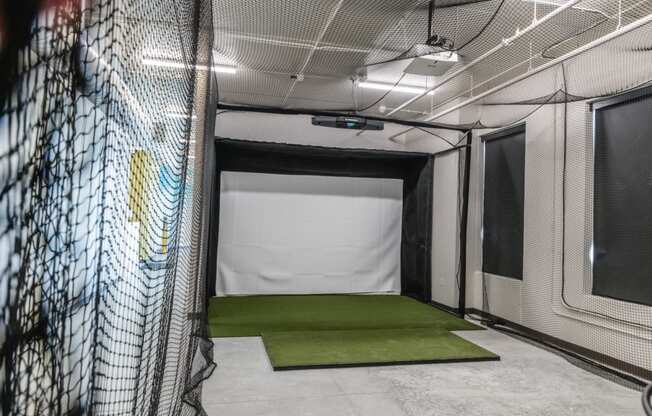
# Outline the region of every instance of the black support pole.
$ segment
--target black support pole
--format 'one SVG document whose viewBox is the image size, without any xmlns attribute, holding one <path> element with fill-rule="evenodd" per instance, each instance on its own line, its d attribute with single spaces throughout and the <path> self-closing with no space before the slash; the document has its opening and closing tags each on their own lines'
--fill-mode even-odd
<svg viewBox="0 0 652 416">
<path fill-rule="evenodd" d="M 462 210 L 460 222 L 460 272 L 459 281 L 460 279 L 459 296 L 459 313 L 461 317 L 465 317 L 466 301 L 466 272 L 467 250 L 467 228 L 468 220 L 469 198 L 470 167 L 471 163 L 471 154 L 472 132 L 468 132 L 465 155 L 464 175 L 462 195 Z"/>
<path fill-rule="evenodd" d="M 434 0 L 429 1 L 428 16 L 428 31 L 427 38 L 429 41 L 432 35 L 432 24 L 434 8 Z"/>
</svg>

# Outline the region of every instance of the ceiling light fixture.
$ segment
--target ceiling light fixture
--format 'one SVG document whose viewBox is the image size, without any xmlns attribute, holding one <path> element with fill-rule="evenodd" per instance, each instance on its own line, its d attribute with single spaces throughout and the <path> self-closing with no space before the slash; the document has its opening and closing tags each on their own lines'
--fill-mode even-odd
<svg viewBox="0 0 652 416">
<path fill-rule="evenodd" d="M 449 52 L 446 51 L 442 52 L 438 52 L 428 55 L 421 56 L 420 58 L 434 61 L 451 62 L 458 62 L 459 58 L 458 54 L 455 52 Z"/>
<path fill-rule="evenodd" d="M 182 119 L 186 119 L 190 118 L 190 119 L 194 120 L 198 117 L 196 115 L 188 116 L 190 115 L 179 113 L 173 113 L 169 112 L 171 113 L 166 113 L 166 116 L 170 118 Z"/>
<path fill-rule="evenodd" d="M 522 0 L 526 2 L 539 4 L 544 5 L 559 6 L 563 5 L 566 1 L 567 0 Z"/>
<path fill-rule="evenodd" d="M 359 87 L 369 89 L 398 92 L 414 94 L 419 94 L 424 92 L 428 89 L 425 88 L 412 86 L 405 86 L 397 85 L 375 82 L 364 81 L 358 83 Z M 428 95 L 433 95 L 434 91 L 428 93 Z"/>
<path fill-rule="evenodd" d="M 153 66 L 167 68 L 181 69 L 185 69 L 191 66 L 180 62 L 165 60 L 150 58 L 142 58 L 142 64 L 149 66 Z M 223 65 L 212 65 L 212 72 L 221 73 L 234 74 L 238 71 L 235 66 Z M 195 65 L 194 68 L 201 71 L 206 71 L 210 68 L 206 65 Z"/>
</svg>

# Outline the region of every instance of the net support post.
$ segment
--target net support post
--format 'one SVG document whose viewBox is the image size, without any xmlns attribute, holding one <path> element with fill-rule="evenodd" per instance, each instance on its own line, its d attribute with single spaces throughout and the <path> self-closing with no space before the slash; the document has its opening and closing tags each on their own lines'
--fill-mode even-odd
<svg viewBox="0 0 652 416">
<path fill-rule="evenodd" d="M 460 270 L 459 305 L 459 314 L 462 318 L 465 316 L 466 302 L 466 273 L 467 269 L 466 265 L 467 259 L 467 233 L 468 221 L 469 199 L 470 168 L 471 162 L 472 130 L 467 133 L 464 160 L 464 175 L 462 187 L 462 210 L 460 222 L 460 250 L 459 254 Z"/>
</svg>

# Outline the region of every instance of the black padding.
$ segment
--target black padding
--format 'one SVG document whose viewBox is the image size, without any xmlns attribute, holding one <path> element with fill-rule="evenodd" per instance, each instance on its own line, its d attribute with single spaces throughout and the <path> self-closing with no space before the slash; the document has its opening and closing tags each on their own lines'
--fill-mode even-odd
<svg viewBox="0 0 652 416">
<path fill-rule="evenodd" d="M 648 95 L 626 96 L 602 106 L 596 105 L 595 112 L 594 205 L 593 231 L 594 237 L 593 294 L 652 306 L 652 94 L 651 90 Z"/>
<path fill-rule="evenodd" d="M 522 279 L 523 275 L 523 238 L 524 216 L 524 174 L 525 152 L 525 125 L 515 127 L 483 137 L 485 145 L 484 200 L 483 223 L 483 271 L 489 273 L 511 278 Z"/>
<path fill-rule="evenodd" d="M 215 281 L 219 219 L 220 175 L 222 171 L 235 171 L 280 174 L 383 178 L 403 179 L 403 208 L 401 252 L 401 294 L 429 302 L 431 295 L 431 244 L 432 210 L 433 155 L 424 153 L 398 152 L 375 150 L 348 149 L 237 140 L 218 138 L 215 143 L 217 167 L 215 172 L 216 178 L 212 194 L 213 205 L 218 211 L 211 214 L 208 255 L 209 270 L 207 276 L 209 296 L 215 296 Z"/>
</svg>

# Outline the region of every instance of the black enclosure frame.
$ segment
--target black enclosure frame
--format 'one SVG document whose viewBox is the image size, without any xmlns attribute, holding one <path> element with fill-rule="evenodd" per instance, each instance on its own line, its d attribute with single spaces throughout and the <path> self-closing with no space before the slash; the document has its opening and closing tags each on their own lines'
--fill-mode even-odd
<svg viewBox="0 0 652 416">
<path fill-rule="evenodd" d="M 219 230 L 219 212 L 221 183 L 221 171 L 232 171 L 277 174 L 382 178 L 403 179 L 403 201 L 401 247 L 401 294 L 428 303 L 431 297 L 431 255 L 433 171 L 434 155 L 425 153 L 354 149 L 349 149 L 216 138 L 214 142 L 215 167 L 211 194 L 206 279 L 208 296 L 216 296 L 215 283 Z"/>
</svg>

